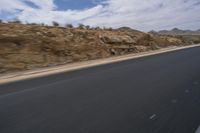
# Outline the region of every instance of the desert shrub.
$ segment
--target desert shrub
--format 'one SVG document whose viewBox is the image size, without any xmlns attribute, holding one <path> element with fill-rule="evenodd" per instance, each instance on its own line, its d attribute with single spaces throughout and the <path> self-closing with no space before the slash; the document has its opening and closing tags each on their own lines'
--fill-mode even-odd
<svg viewBox="0 0 200 133">
<path fill-rule="evenodd" d="M 22 24 L 21 23 L 21 21 L 19 20 L 15 20 L 10 23 Z"/>
<path fill-rule="evenodd" d="M 93 29 L 97 30 L 101 30 L 101 28 L 100 27 L 96 27 Z"/>
<path fill-rule="evenodd" d="M 110 27 L 106 30 L 112 31 L 114 30 Z"/>
<path fill-rule="evenodd" d="M 112 31 L 113 29 L 110 27 L 103 27 L 103 31 L 104 30 Z"/>
<path fill-rule="evenodd" d="M 85 29 L 85 26 L 83 24 L 79 24 L 78 28 L 81 29 Z"/>
<path fill-rule="evenodd" d="M 41 26 L 45 26 L 45 24 L 43 23 L 38 24 Z"/>
<path fill-rule="evenodd" d="M 73 25 L 71 24 L 66 24 L 65 28 L 66 27 L 69 28 L 73 28 Z"/>
<path fill-rule="evenodd" d="M 87 29 L 90 29 L 90 26 L 88 25 L 84 27 Z"/>
<path fill-rule="evenodd" d="M 30 23 L 30 25 L 39 25 L 36 23 Z"/>
<path fill-rule="evenodd" d="M 55 21 L 52 22 L 53 26 L 58 27 L 59 25 L 59 23 Z"/>
</svg>

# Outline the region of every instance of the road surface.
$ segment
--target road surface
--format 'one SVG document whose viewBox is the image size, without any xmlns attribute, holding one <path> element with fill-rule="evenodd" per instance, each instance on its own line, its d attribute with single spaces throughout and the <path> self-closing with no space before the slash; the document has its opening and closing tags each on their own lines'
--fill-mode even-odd
<svg viewBox="0 0 200 133">
<path fill-rule="evenodd" d="M 26 80 L 8 84 L 0 85 L 0 133 L 195 133 L 200 124 L 200 47 L 188 49 L 141 58 L 90 68 L 77 71 L 53 75 L 34 79 Z"/>
</svg>

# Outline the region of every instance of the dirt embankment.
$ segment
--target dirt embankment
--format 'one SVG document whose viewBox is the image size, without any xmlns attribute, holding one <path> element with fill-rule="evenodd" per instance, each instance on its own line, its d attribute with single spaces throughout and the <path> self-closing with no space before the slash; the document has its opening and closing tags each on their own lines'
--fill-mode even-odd
<svg viewBox="0 0 200 133">
<path fill-rule="evenodd" d="M 187 45 L 187 43 L 181 38 L 172 37 L 168 36 L 155 35 L 141 32 L 133 30 L 116 30 L 86 29 L 71 28 L 51 27 L 35 25 L 28 25 L 9 23 L 10 24 L 0 23 L 0 73 L 13 72 L 38 68 L 81 61 L 103 58 L 137 52 L 152 50 L 162 48 L 162 47 Z"/>
</svg>

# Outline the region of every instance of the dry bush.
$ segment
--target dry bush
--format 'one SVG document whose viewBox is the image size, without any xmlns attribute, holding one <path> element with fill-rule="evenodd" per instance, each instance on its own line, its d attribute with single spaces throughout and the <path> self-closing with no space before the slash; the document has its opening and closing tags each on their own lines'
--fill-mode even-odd
<svg viewBox="0 0 200 133">
<path fill-rule="evenodd" d="M 84 27 L 87 29 L 90 29 L 90 26 L 88 25 Z"/>
<path fill-rule="evenodd" d="M 59 25 L 59 23 L 55 21 L 52 22 L 53 26 L 58 27 Z"/>
<path fill-rule="evenodd" d="M 71 24 L 66 24 L 66 26 L 64 27 L 69 28 L 73 28 L 73 25 Z"/>
<path fill-rule="evenodd" d="M 85 29 L 85 28 L 84 24 L 79 24 L 78 28 L 81 29 Z"/>
</svg>

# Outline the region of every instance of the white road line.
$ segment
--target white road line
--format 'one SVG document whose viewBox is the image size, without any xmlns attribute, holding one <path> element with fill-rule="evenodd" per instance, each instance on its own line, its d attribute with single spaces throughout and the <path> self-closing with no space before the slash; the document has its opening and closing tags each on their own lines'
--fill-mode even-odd
<svg viewBox="0 0 200 133">
<path fill-rule="evenodd" d="M 150 118 L 151 120 L 155 118 L 156 116 L 156 114 L 152 114 L 154 115 L 150 116 L 149 120 Z"/>
</svg>

